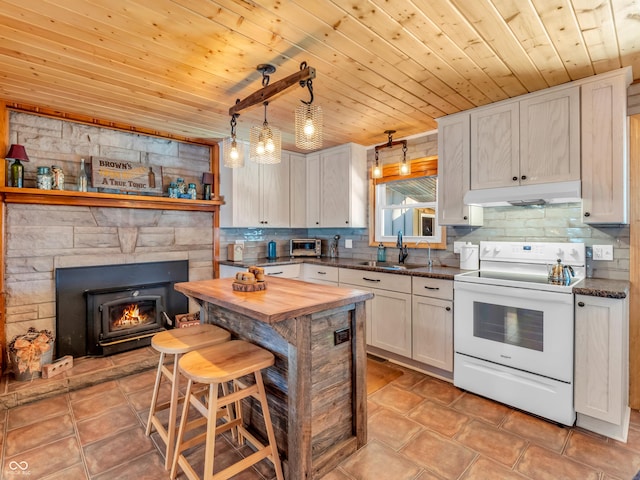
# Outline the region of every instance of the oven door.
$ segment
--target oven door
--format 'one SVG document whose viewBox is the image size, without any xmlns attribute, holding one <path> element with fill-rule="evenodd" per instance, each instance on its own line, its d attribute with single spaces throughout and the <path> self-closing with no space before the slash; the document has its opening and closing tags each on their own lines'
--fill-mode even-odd
<svg viewBox="0 0 640 480">
<path fill-rule="evenodd" d="M 572 294 L 457 281 L 453 283 L 455 288 L 454 313 L 454 347 L 456 352 L 480 359 L 569 383 L 573 381 L 574 312 Z"/>
</svg>

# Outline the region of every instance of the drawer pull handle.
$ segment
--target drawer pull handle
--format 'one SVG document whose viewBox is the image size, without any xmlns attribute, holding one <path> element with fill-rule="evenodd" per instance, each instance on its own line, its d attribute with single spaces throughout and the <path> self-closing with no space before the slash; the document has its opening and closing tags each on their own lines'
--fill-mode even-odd
<svg viewBox="0 0 640 480">
<path fill-rule="evenodd" d="M 327 273 L 323 271 L 318 271 L 317 274 L 322 275 L 326 275 Z"/>
<path fill-rule="evenodd" d="M 581 301 L 579 301 L 578 304 L 579 307 L 584 307 L 585 305 L 585 303 Z"/>
<path fill-rule="evenodd" d="M 425 289 L 432 290 L 439 290 L 439 287 L 436 287 L 424 286 Z"/>
<path fill-rule="evenodd" d="M 284 273 L 283 271 L 278 271 L 280 272 L 272 272 L 266 274 L 268 275 L 280 275 Z"/>
<path fill-rule="evenodd" d="M 373 279 L 365 277 L 361 277 L 363 278 L 363 280 L 371 282 L 380 282 L 380 279 Z"/>
</svg>

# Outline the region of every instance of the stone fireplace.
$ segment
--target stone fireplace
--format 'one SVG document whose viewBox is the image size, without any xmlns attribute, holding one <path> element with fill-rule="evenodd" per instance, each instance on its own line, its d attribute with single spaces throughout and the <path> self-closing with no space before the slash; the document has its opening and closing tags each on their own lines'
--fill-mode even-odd
<svg viewBox="0 0 640 480">
<path fill-rule="evenodd" d="M 165 318 L 173 319 L 178 314 L 188 312 L 188 299 L 173 289 L 175 282 L 189 281 L 189 261 L 158 262 L 67 268 L 58 268 L 55 275 L 56 301 L 56 358 L 66 355 L 81 356 L 98 356 L 109 355 L 149 345 L 152 336 L 168 326 Z"/>
</svg>

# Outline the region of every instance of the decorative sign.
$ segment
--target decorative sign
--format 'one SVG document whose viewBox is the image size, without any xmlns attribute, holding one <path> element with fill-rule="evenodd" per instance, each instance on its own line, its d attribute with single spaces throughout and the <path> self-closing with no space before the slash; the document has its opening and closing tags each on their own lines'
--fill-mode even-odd
<svg viewBox="0 0 640 480">
<path fill-rule="evenodd" d="M 114 160 L 106 158 L 92 157 L 92 185 L 94 188 L 116 190 L 132 192 L 151 193 L 162 195 L 163 191 L 162 178 L 162 167 L 123 160 Z"/>
</svg>

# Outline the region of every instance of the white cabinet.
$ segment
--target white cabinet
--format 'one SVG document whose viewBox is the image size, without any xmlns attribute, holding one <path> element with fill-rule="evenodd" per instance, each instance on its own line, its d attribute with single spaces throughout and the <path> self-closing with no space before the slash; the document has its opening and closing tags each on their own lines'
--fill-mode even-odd
<svg viewBox="0 0 640 480">
<path fill-rule="evenodd" d="M 340 268 L 339 273 L 340 286 L 353 286 L 374 293 L 374 298 L 368 301 L 366 310 L 367 318 L 367 344 L 406 357 L 411 358 L 411 277 L 409 276 Z"/>
<path fill-rule="evenodd" d="M 307 155 L 307 228 L 328 228 L 367 227 L 367 192 L 368 186 L 366 166 L 366 151 L 364 147 L 354 144 L 346 144 Z"/>
<path fill-rule="evenodd" d="M 449 372 L 453 372 L 453 281 L 420 277 L 413 277 L 412 292 L 412 359 Z"/>
<path fill-rule="evenodd" d="M 469 140 L 469 113 L 457 114 L 438 119 L 438 221 L 440 225 L 464 226 L 475 225 L 483 225 L 483 212 L 482 207 L 464 205 L 463 200 L 464 196 L 470 187 Z"/>
<path fill-rule="evenodd" d="M 627 89 L 631 81 L 631 70 L 628 68 L 617 71 L 610 75 L 606 74 L 596 76 L 593 81 L 586 81 L 581 87 L 582 159 L 582 210 L 584 224 L 628 224 L 628 181 L 629 167 L 627 146 L 628 142 L 627 123 Z"/>
<path fill-rule="evenodd" d="M 307 263 L 303 263 L 301 266 L 301 279 L 313 283 L 332 285 L 337 286 L 339 281 L 339 271 L 338 267 L 326 266 Z"/>
<path fill-rule="evenodd" d="M 577 425 L 589 430 L 620 440 L 625 441 L 629 422 L 628 389 L 629 375 L 628 364 L 628 299 L 615 299 L 592 296 L 575 295 L 575 407 L 577 414 Z"/>
<path fill-rule="evenodd" d="M 297 153 L 289 153 L 289 181 L 290 223 L 290 228 L 306 228 L 306 213 L 307 195 L 306 180 L 307 176 L 306 171 L 306 160 L 305 155 Z"/>
<path fill-rule="evenodd" d="M 221 207 L 221 227 L 258 227 L 285 228 L 290 226 L 289 213 L 289 152 L 283 152 L 281 163 L 268 165 L 258 164 L 248 159 L 248 148 L 245 144 L 245 165 L 241 168 L 233 168 L 221 167 L 220 173 L 221 183 L 221 193 L 225 198 L 226 204 Z"/>
<path fill-rule="evenodd" d="M 490 107 L 482 107 L 471 111 L 471 190 L 580 180 L 580 86 L 570 86 L 542 93 L 531 94 Z"/>
</svg>

